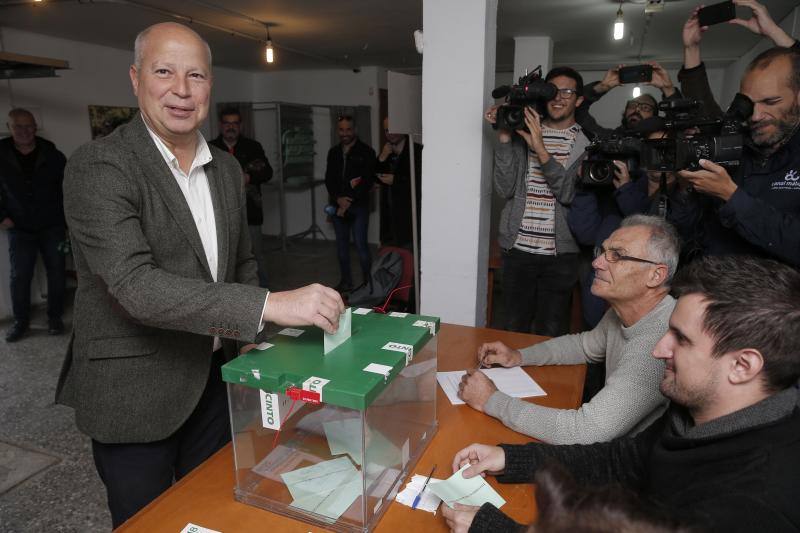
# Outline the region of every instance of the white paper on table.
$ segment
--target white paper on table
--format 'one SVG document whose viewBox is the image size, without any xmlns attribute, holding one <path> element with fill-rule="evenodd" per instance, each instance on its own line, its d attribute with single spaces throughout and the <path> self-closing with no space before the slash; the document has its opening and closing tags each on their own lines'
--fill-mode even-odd
<svg viewBox="0 0 800 533">
<path fill-rule="evenodd" d="M 221 532 L 200 526 L 192 523 L 188 523 L 180 533 L 221 533 Z"/>
<path fill-rule="evenodd" d="M 415 474 L 403 490 L 396 495 L 395 500 L 404 505 L 412 508 L 413 502 L 416 497 L 424 487 L 427 476 Z M 434 493 L 430 490 L 425 489 L 416 508 L 417 509 L 427 511 L 435 514 L 442 500 Z M 431 478 L 430 483 L 438 481 L 442 481 L 435 478 Z"/>
<path fill-rule="evenodd" d="M 468 479 L 464 478 L 462 474 L 471 464 L 467 464 L 446 480 L 431 480 L 428 485 L 428 489 L 438 495 L 449 507 L 453 508 L 455 503 L 479 507 L 488 502 L 492 504 L 499 509 L 507 502 L 486 482 L 486 479 L 479 475 Z"/>
<path fill-rule="evenodd" d="M 520 367 L 512 367 L 510 368 L 492 368 L 479 370 L 493 381 L 498 390 L 512 397 L 518 398 L 542 396 L 547 396 L 546 392 Z M 458 397 L 458 387 L 466 371 L 452 371 L 448 372 L 437 372 L 437 380 L 453 406 L 466 403 Z"/>
</svg>

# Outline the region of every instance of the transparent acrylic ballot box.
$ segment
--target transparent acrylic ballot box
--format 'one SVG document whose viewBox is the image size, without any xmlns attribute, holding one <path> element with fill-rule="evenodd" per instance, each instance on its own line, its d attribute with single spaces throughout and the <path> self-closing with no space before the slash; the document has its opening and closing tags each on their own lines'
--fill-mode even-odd
<svg viewBox="0 0 800 533">
<path fill-rule="evenodd" d="M 399 313 L 383 314 L 353 310 L 350 339 L 323 355 L 323 332 L 317 328 L 287 328 L 257 348 L 222 366 L 223 379 L 227 382 L 235 464 L 235 498 L 242 502 L 336 531 L 372 531 L 436 431 L 436 387 L 438 318 Z"/>
</svg>

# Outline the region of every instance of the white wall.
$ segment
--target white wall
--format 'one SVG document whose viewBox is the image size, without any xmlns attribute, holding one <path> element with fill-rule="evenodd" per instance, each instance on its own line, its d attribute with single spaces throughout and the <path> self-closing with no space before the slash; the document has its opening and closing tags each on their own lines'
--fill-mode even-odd
<svg viewBox="0 0 800 533">
<path fill-rule="evenodd" d="M 731 102 L 738 91 L 741 78 L 748 64 L 760 53 L 773 46 L 772 41 L 764 37 L 753 49 L 725 69 L 724 82 L 724 88 L 719 102 L 723 109 Z M 800 37 L 800 6 L 798 6 L 786 17 L 779 23 L 780 27 L 790 35 L 796 38 Z"/>
</svg>

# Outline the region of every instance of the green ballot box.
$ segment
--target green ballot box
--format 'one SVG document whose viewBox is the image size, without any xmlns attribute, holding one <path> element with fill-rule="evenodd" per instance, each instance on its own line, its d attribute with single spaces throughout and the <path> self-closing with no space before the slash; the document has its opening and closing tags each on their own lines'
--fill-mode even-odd
<svg viewBox="0 0 800 533">
<path fill-rule="evenodd" d="M 372 531 L 436 431 L 436 387 L 438 318 L 401 313 L 380 314 L 364 309 L 352 309 L 345 315 L 351 334 L 326 339 L 319 328 L 286 328 L 253 350 L 224 365 L 221 372 L 227 383 L 236 473 L 234 494 L 239 501 L 337 531 Z"/>
</svg>

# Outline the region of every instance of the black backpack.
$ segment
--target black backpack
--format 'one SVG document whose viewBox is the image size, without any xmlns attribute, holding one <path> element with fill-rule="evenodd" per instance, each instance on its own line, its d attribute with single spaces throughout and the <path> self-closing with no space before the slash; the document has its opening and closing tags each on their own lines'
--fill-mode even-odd
<svg viewBox="0 0 800 533">
<path fill-rule="evenodd" d="M 379 256 L 372 264 L 369 282 L 350 293 L 348 300 L 349 305 L 363 307 L 373 307 L 382 305 L 388 297 L 392 290 L 396 288 L 402 276 L 403 268 L 403 258 L 396 252 L 391 251 Z"/>
</svg>

